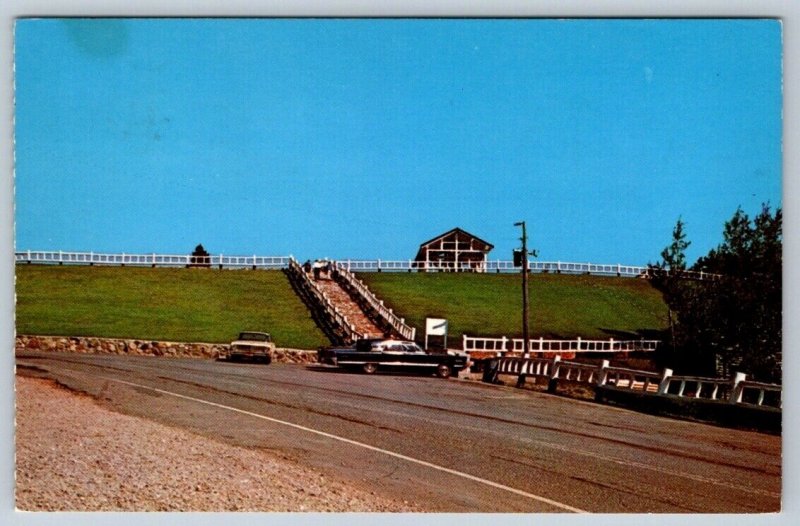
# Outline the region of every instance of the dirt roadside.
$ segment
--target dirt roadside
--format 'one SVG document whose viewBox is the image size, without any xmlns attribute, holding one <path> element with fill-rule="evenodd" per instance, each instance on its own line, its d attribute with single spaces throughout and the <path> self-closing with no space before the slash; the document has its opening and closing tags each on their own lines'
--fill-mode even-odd
<svg viewBox="0 0 800 526">
<path fill-rule="evenodd" d="M 101 407 L 90 397 L 73 393 L 50 381 L 17 375 L 16 380 L 16 508 L 28 511 L 265 511 L 288 512 L 421 512 L 413 503 L 389 500 L 353 487 L 270 453 L 231 446 L 184 431 L 139 418 L 120 414 Z"/>
</svg>

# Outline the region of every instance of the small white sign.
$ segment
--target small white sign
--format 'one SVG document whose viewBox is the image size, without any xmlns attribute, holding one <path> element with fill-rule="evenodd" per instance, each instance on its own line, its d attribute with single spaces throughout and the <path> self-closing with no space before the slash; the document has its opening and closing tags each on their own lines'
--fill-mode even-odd
<svg viewBox="0 0 800 526">
<path fill-rule="evenodd" d="M 448 323 L 446 319 L 430 318 L 426 318 L 426 334 L 436 336 L 447 336 L 447 331 Z"/>
</svg>

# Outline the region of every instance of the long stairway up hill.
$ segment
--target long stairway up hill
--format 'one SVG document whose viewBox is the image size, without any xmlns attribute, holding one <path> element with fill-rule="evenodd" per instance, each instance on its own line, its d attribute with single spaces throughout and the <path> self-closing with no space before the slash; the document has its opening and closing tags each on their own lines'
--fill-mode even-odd
<svg viewBox="0 0 800 526">
<path fill-rule="evenodd" d="M 361 308 L 341 285 L 331 277 L 321 277 L 315 281 L 317 286 L 327 295 L 329 299 L 344 315 L 355 327 L 356 332 L 368 337 L 381 337 L 385 332 L 369 317 L 364 312 Z"/>
<path fill-rule="evenodd" d="M 318 260 L 313 264 L 309 261 L 301 265 L 292 258 L 286 271 L 293 288 L 308 308 L 317 325 L 326 335 L 333 344 L 348 344 L 363 338 L 378 337 L 395 337 L 410 340 L 415 339 L 416 329 L 409 325 L 381 300 L 359 279 L 344 265 L 329 260 Z"/>
</svg>

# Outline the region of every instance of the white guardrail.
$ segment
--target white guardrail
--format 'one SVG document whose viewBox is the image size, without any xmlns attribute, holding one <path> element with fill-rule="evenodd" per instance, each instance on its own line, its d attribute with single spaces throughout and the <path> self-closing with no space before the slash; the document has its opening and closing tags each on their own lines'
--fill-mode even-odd
<svg viewBox="0 0 800 526">
<path fill-rule="evenodd" d="M 651 351 L 655 351 L 660 342 L 659 340 L 586 340 L 579 338 L 572 340 L 560 340 L 539 338 L 529 340 L 529 347 L 528 352 L 579 352 L 583 353 Z M 520 338 L 494 337 L 474 337 L 463 335 L 462 340 L 462 349 L 466 352 L 495 352 L 497 356 L 501 356 L 508 352 L 524 352 L 524 340 Z"/>
<path fill-rule="evenodd" d="M 207 266 L 223 268 L 256 268 L 283 269 L 288 267 L 290 256 L 230 256 L 221 254 L 205 256 L 150 254 L 128 254 L 56 251 L 15 251 L 16 263 L 98 265 L 165 266 Z M 496 260 L 482 263 L 420 262 L 413 260 L 371 260 L 339 259 L 339 264 L 351 272 L 486 272 L 506 273 L 520 272 L 520 268 L 514 266 L 512 261 Z M 598 264 L 592 263 L 528 261 L 529 270 L 534 273 L 559 273 L 650 278 L 654 271 L 646 266 L 636 266 L 617 264 Z M 704 280 L 717 277 L 717 275 L 702 272 L 682 271 L 681 275 L 687 278 Z"/>
<path fill-rule="evenodd" d="M 600 365 L 596 365 L 564 361 L 558 355 L 551 359 L 536 357 L 529 358 L 511 357 L 500 358 L 497 370 L 498 374 L 536 376 L 548 378 L 552 382 L 562 380 L 671 397 L 713 400 L 730 403 L 777 409 L 782 409 L 782 385 L 748 381 L 745 374 L 737 372 L 733 379 L 710 378 L 674 375 L 672 370 L 666 369 L 660 373 L 609 366 L 609 360 L 604 360 Z"/>
<path fill-rule="evenodd" d="M 343 330 L 346 338 L 352 342 L 365 337 L 356 331 L 354 324 L 351 324 L 341 311 L 335 307 L 328 297 L 308 275 L 294 258 L 289 257 L 288 266 L 289 272 L 293 274 L 296 278 L 300 280 L 300 286 L 304 287 L 309 293 L 315 297 L 317 302 L 321 305 L 333 323 Z"/>
<path fill-rule="evenodd" d="M 415 340 L 416 328 L 410 326 L 405 323 L 405 319 L 398 316 L 389 308 L 385 306 L 383 301 L 378 299 L 376 295 L 360 280 L 342 264 L 337 262 L 335 264 L 340 279 L 350 288 L 354 291 L 384 320 L 399 334 L 404 338 L 408 340 Z"/>
</svg>

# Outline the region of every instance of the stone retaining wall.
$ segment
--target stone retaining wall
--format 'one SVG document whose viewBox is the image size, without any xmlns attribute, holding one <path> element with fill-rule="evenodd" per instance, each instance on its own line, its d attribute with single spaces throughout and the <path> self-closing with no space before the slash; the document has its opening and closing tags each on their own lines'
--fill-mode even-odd
<svg viewBox="0 0 800 526">
<path fill-rule="evenodd" d="M 173 342 L 156 341 L 136 339 L 124 339 L 89 337 L 44 336 L 18 335 L 16 339 L 16 351 L 27 350 L 103 354 L 110 354 L 211 359 L 216 359 L 221 349 L 228 349 L 229 344 Z M 311 351 L 294 349 L 278 348 L 273 357 L 273 361 L 287 363 L 311 363 L 316 362 L 316 351 Z"/>
</svg>

